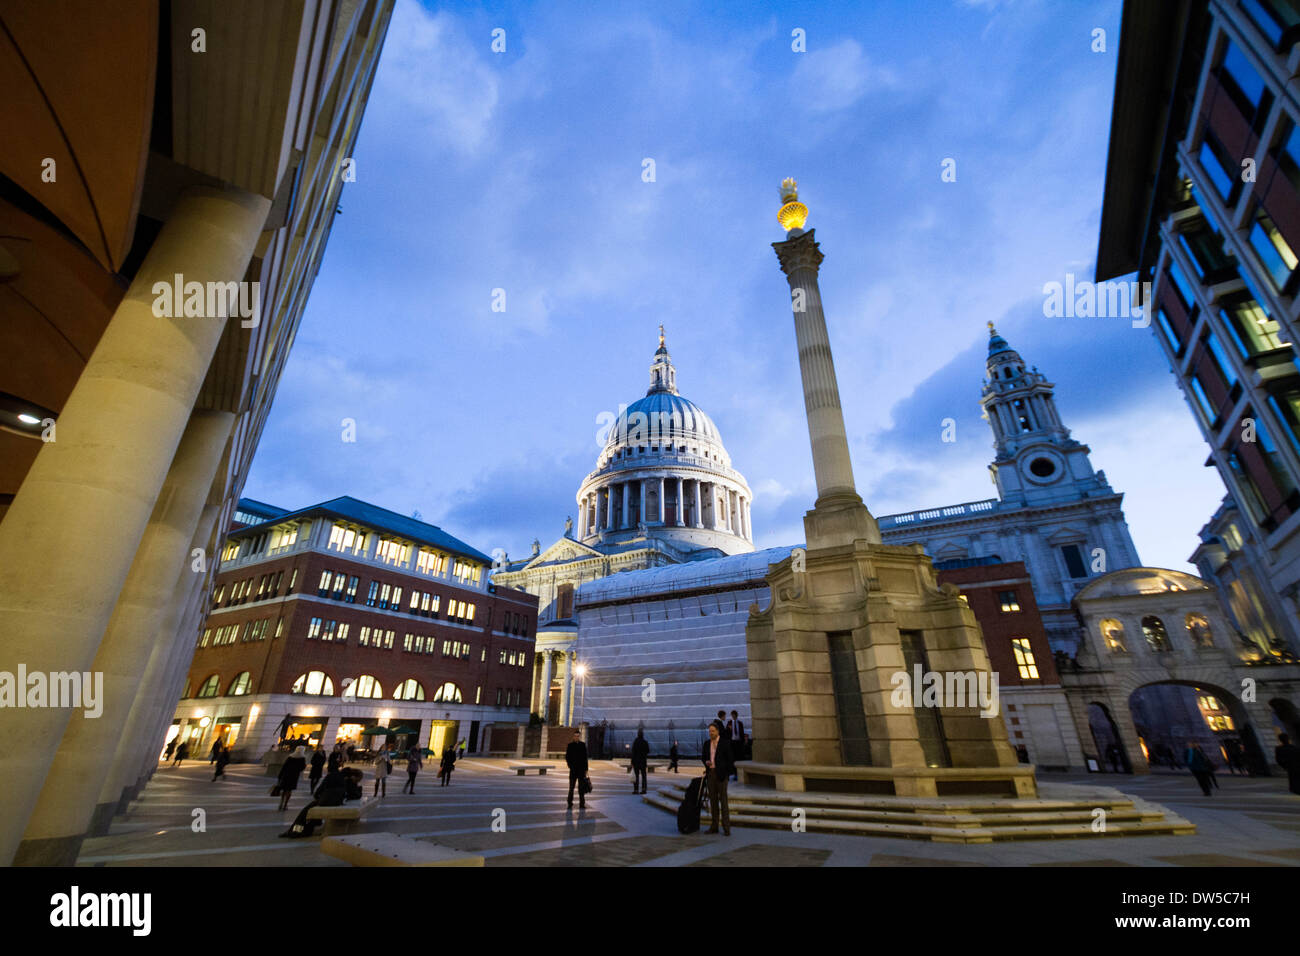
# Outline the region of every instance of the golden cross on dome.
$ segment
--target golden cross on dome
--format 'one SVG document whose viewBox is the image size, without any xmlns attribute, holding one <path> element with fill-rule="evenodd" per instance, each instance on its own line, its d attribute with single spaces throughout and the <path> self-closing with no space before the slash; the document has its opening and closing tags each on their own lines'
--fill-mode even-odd
<svg viewBox="0 0 1300 956">
<path fill-rule="evenodd" d="M 665 346 L 665 342 L 664 325 L 661 323 L 659 326 L 659 344 L 661 348 Z"/>
<path fill-rule="evenodd" d="M 996 330 L 992 321 L 988 321 L 987 324 L 989 330 L 991 334 L 996 334 Z"/>
</svg>

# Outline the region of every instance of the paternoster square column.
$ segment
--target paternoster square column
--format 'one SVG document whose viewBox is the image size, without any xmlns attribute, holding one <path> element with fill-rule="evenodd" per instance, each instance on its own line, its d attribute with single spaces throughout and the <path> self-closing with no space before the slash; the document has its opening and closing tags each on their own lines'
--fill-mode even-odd
<svg viewBox="0 0 1300 956">
<path fill-rule="evenodd" d="M 778 217 L 787 231 L 787 240 L 772 244 L 790 286 L 796 337 L 818 497 L 812 510 L 804 517 L 808 548 L 849 545 L 860 538 L 878 544 L 882 541 L 877 524 L 856 492 L 839 394 L 818 282 L 818 269 L 824 257 L 814 238 L 815 230 L 802 230 L 809 210 L 798 199 L 795 181 L 788 179 L 782 183 L 782 208 Z"/>
</svg>

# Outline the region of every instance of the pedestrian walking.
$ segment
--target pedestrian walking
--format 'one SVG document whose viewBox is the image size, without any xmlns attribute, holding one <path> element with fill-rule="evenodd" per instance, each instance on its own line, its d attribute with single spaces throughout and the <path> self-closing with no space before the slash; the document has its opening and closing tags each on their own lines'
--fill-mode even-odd
<svg viewBox="0 0 1300 956">
<path fill-rule="evenodd" d="M 410 792 L 413 796 L 416 776 L 422 765 L 416 748 L 411 748 L 408 753 L 407 768 L 408 780 L 403 788 L 403 792 Z"/>
<path fill-rule="evenodd" d="M 287 808 L 293 791 L 297 786 L 299 779 L 307 764 L 305 753 L 303 747 L 296 747 L 281 767 L 278 777 L 277 783 L 280 799 L 279 810 L 283 811 Z"/>
<path fill-rule="evenodd" d="M 387 748 L 381 748 L 374 763 L 374 792 L 372 796 L 380 795 L 382 789 L 382 796 L 386 798 L 386 777 L 392 771 Z"/>
<path fill-rule="evenodd" d="M 219 736 L 213 743 L 209 753 L 210 761 L 209 760 L 211 766 L 215 762 L 223 747 L 223 741 Z"/>
<path fill-rule="evenodd" d="M 679 772 L 678 766 L 679 758 L 678 743 L 674 740 L 669 750 L 670 764 L 668 769 L 675 773 Z"/>
<path fill-rule="evenodd" d="M 645 739 L 643 730 L 639 730 L 631 748 L 631 768 L 633 776 L 633 793 L 646 793 L 646 785 L 649 745 Z"/>
<path fill-rule="evenodd" d="M 317 746 L 311 757 L 310 766 L 310 775 L 309 779 L 310 787 L 309 792 L 314 794 L 322 777 L 325 766 L 328 759 L 322 747 Z"/>
<path fill-rule="evenodd" d="M 710 741 L 705 746 L 702 758 L 706 768 L 706 785 L 708 789 L 711 813 L 711 826 L 707 833 L 717 834 L 720 815 L 724 834 L 730 836 L 730 824 L 727 788 L 734 764 L 730 743 L 725 736 L 725 725 L 721 719 L 709 725 Z"/>
<path fill-rule="evenodd" d="M 230 748 L 222 744 L 216 753 L 215 760 L 215 771 L 212 779 L 214 782 L 219 778 L 224 776 L 224 768 L 230 761 Z"/>
<path fill-rule="evenodd" d="M 454 746 L 449 746 L 444 753 L 441 759 L 440 766 L 440 772 L 441 786 L 445 787 L 449 785 L 456 758 L 456 754 Z"/>
<path fill-rule="evenodd" d="M 167 744 L 164 754 L 164 762 L 170 761 L 172 759 L 173 753 L 177 745 L 177 738 L 172 738 Z"/>
<path fill-rule="evenodd" d="M 1202 790 L 1205 796 L 1210 796 L 1212 785 L 1217 787 L 1217 782 L 1213 778 L 1213 765 L 1198 744 L 1193 743 L 1188 746 L 1185 756 L 1186 764 Z"/>
<path fill-rule="evenodd" d="M 575 730 L 571 740 L 566 749 L 565 758 L 569 771 L 569 785 L 567 806 L 572 809 L 574 788 L 578 787 L 579 809 L 585 809 L 585 797 L 589 784 L 588 779 L 589 763 L 587 746 L 581 739 L 581 732 Z"/>
<path fill-rule="evenodd" d="M 1292 794 L 1300 794 L 1300 749 L 1291 743 L 1289 735 L 1281 733 L 1278 738 L 1280 743 L 1275 750 L 1275 760 L 1281 767 L 1287 771 L 1289 789 Z"/>
<path fill-rule="evenodd" d="M 745 730 L 743 722 L 739 719 L 738 711 L 731 710 L 731 726 L 732 732 L 731 736 L 733 760 L 739 761 L 746 759 L 745 742 Z M 733 778 L 738 781 L 738 771 L 733 771 Z"/>
<path fill-rule="evenodd" d="M 182 741 L 176 749 L 173 764 L 175 767 L 179 767 L 184 759 L 188 757 L 189 751 L 189 747 L 187 742 Z"/>
</svg>

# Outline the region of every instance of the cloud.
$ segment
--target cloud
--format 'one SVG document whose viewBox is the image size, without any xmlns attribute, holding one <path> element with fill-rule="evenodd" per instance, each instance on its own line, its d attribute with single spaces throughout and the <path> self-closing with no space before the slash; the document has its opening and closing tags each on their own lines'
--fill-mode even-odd
<svg viewBox="0 0 1300 956">
<path fill-rule="evenodd" d="M 791 78 L 791 92 L 797 102 L 815 113 L 838 111 L 853 106 L 868 92 L 894 89 L 899 83 L 897 75 L 890 69 L 871 63 L 857 40 L 846 38 L 824 48 L 813 47 L 799 56 Z"/>
</svg>

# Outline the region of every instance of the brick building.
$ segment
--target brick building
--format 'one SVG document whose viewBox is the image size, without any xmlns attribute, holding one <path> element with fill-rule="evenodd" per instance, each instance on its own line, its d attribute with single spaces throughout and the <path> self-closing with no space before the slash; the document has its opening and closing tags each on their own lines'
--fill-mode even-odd
<svg viewBox="0 0 1300 956">
<path fill-rule="evenodd" d="M 218 734 L 234 748 L 236 759 L 256 760 L 282 738 L 304 735 L 329 747 L 338 739 L 370 744 L 362 731 L 375 725 L 405 728 L 394 743 L 440 750 L 465 738 L 468 752 L 477 752 L 490 724 L 526 720 L 537 618 L 537 598 L 520 591 L 494 587 L 487 582 L 491 558 L 434 526 L 346 496 L 292 512 L 243 498 L 221 554 L 210 611 L 197 636 L 197 646 L 168 737 L 189 740 L 192 755 L 205 754 Z"/>
</svg>

